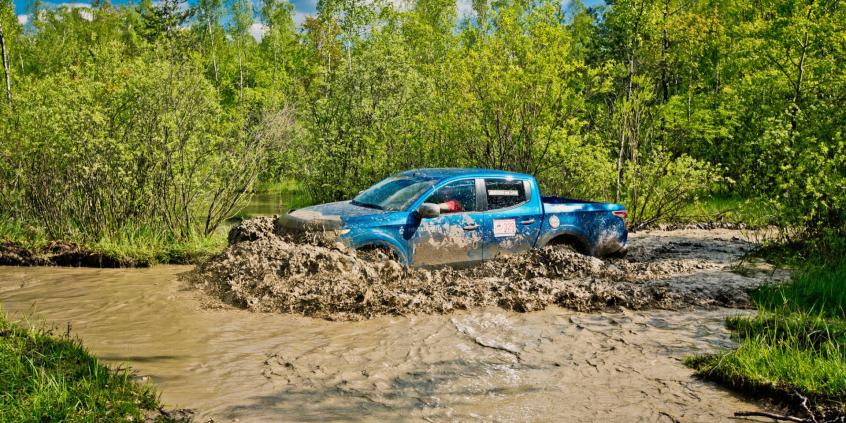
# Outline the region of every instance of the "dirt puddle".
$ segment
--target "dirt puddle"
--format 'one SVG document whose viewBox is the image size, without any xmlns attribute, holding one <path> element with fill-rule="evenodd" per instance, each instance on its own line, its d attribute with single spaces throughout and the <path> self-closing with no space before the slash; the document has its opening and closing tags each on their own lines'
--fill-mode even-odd
<svg viewBox="0 0 846 423">
<path fill-rule="evenodd" d="M 93 353 L 113 363 L 126 363 L 157 385 L 167 406 L 197 408 L 201 421 L 338 421 L 728 421 L 735 410 L 755 410 L 759 408 L 713 385 L 693 379 L 680 360 L 688 354 L 711 351 L 732 344 L 722 322 L 725 316 L 742 311 L 725 309 L 687 311 L 629 311 L 586 314 L 555 307 L 531 313 L 518 313 L 497 307 L 479 308 L 440 315 L 383 316 L 355 322 L 335 322 L 286 314 L 203 308 L 204 295 L 179 282 L 177 275 L 190 268 L 167 266 L 133 270 L 0 267 L 0 305 L 15 317 L 26 316 L 63 328 L 69 323 Z"/>
</svg>

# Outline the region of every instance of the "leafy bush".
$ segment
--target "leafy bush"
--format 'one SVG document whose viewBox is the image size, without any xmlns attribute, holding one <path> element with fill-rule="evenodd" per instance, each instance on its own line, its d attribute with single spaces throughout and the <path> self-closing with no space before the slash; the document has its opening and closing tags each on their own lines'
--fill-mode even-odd
<svg viewBox="0 0 846 423">
<path fill-rule="evenodd" d="M 719 167 L 685 155 L 675 158 L 668 152 L 660 148 L 655 148 L 642 163 L 630 164 L 624 175 L 625 201 L 630 213 L 630 222 L 635 227 L 642 227 L 663 219 L 674 220 L 688 203 L 697 200 L 697 195 L 721 180 Z"/>
<path fill-rule="evenodd" d="M 263 166 L 270 148 L 285 135 L 290 123 L 284 112 L 266 115 L 248 132 L 243 118 L 224 114 L 214 89 L 197 69 L 189 64 L 180 65 L 147 57 L 126 61 L 112 48 L 94 49 L 99 63 L 71 67 L 62 72 L 29 82 L 20 91 L 14 111 L 6 109 L 7 124 L 2 126 L 4 168 L 9 177 L 0 182 L 2 208 L 8 213 L 34 220 L 53 238 L 67 237 L 95 240 L 121 232 L 123 228 L 145 226 L 175 239 L 186 239 L 196 234 L 209 234 L 238 208 Z"/>
</svg>

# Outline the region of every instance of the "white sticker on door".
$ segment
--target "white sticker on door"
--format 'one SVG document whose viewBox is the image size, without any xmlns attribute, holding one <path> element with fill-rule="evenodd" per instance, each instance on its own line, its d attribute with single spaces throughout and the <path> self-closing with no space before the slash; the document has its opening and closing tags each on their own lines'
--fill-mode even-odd
<svg viewBox="0 0 846 423">
<path fill-rule="evenodd" d="M 493 220 L 493 231 L 495 237 L 503 237 L 512 236 L 516 235 L 516 219 L 501 219 L 499 220 Z"/>
</svg>

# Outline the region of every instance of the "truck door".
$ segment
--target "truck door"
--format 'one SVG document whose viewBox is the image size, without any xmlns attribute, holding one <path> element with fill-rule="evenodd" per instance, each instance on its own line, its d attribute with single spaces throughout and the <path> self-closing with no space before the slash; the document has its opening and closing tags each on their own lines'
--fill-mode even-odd
<svg viewBox="0 0 846 423">
<path fill-rule="evenodd" d="M 409 240 L 412 250 L 412 263 L 418 265 L 434 265 L 450 263 L 468 263 L 482 260 L 481 216 L 480 199 L 477 194 L 477 184 L 475 179 L 465 179 L 451 182 L 436 190 L 423 202 L 439 204 L 442 212 L 439 217 L 421 219 L 418 228 Z"/>
<path fill-rule="evenodd" d="M 531 184 L 528 180 L 500 178 L 486 178 L 482 185 L 486 211 L 482 219 L 482 235 L 484 240 L 483 253 L 484 259 L 490 259 L 503 255 L 517 254 L 530 250 L 533 246 L 538 236 L 542 221 L 542 211 L 539 198 L 532 198 Z"/>
</svg>

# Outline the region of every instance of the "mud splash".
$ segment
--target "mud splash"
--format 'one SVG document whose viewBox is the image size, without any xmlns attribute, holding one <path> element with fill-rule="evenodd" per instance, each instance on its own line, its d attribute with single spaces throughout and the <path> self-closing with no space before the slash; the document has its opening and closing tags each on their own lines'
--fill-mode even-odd
<svg viewBox="0 0 846 423">
<path fill-rule="evenodd" d="M 552 247 L 487 262 L 475 268 L 460 270 L 449 268 L 431 270 L 405 267 L 386 257 L 367 256 L 313 236 L 306 240 L 274 235 L 271 218 L 262 218 L 254 221 L 246 221 L 229 236 L 234 245 L 184 276 L 190 282 L 224 303 L 254 311 L 295 313 L 334 320 L 359 320 L 381 315 L 407 315 L 417 313 L 446 313 L 478 307 L 494 306 L 521 312 L 540 310 L 552 305 L 583 311 L 614 309 L 674 309 L 684 307 L 720 306 L 741 307 L 748 304 L 747 290 L 783 276 L 758 272 L 733 273 L 737 260 L 754 245 L 738 231 L 724 230 L 651 231 L 632 236 L 629 259 L 606 261 L 581 255 L 569 249 Z"/>
</svg>

